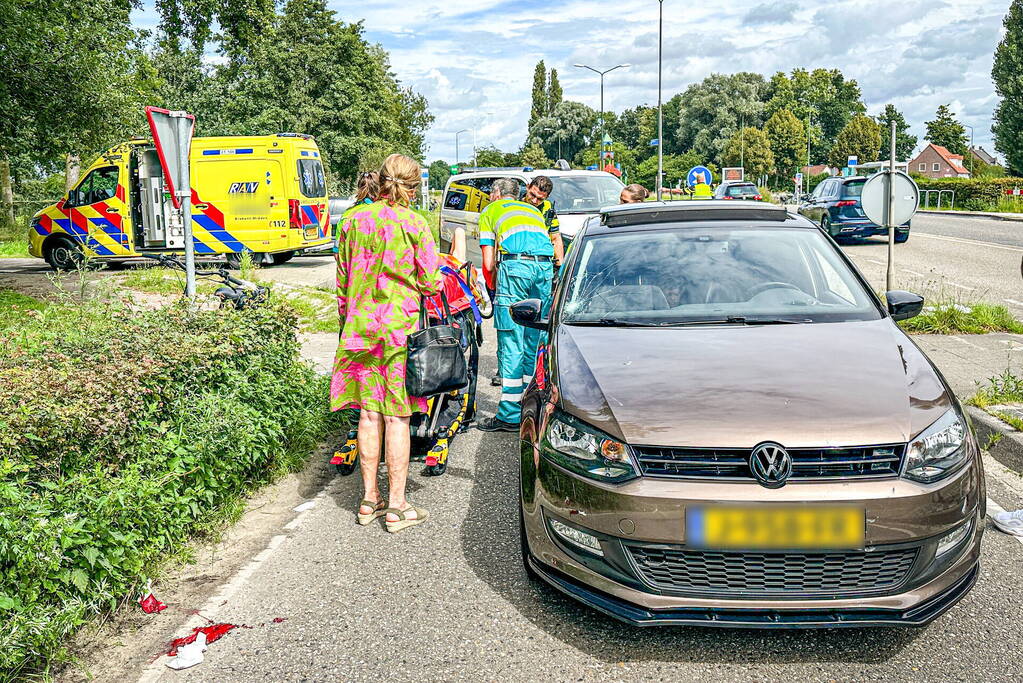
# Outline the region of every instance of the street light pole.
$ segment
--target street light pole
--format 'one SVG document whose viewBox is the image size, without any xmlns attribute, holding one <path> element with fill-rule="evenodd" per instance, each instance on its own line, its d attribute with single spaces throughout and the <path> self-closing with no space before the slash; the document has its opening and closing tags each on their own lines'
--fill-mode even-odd
<svg viewBox="0 0 1023 683">
<path fill-rule="evenodd" d="M 743 178 L 745 177 L 744 174 L 745 170 L 744 169 L 744 116 L 741 116 L 740 119 L 740 165 L 743 169 Z"/>
<path fill-rule="evenodd" d="M 969 150 L 970 166 L 970 175 L 972 179 L 974 172 L 974 160 L 973 162 L 974 153 L 973 149 L 974 145 L 974 127 L 965 123 L 964 126 L 970 129 L 970 146 Z"/>
<path fill-rule="evenodd" d="M 456 154 L 455 165 L 457 166 L 459 163 L 459 135 L 465 132 L 469 132 L 469 129 L 463 129 L 456 132 L 455 136 Z"/>
<path fill-rule="evenodd" d="M 603 154 L 603 140 L 605 136 L 604 107 L 604 75 L 619 68 L 627 68 L 632 64 L 620 64 L 602 71 L 587 65 L 576 63 L 574 67 L 587 69 L 596 73 L 600 76 L 600 139 L 598 143 L 598 170 L 602 168 Z"/>
<path fill-rule="evenodd" d="M 658 0 L 659 4 L 658 54 L 658 163 L 656 197 L 657 201 L 661 201 L 662 197 L 661 189 L 663 182 L 663 123 L 662 100 L 662 49 L 663 27 L 663 0 Z"/>
</svg>

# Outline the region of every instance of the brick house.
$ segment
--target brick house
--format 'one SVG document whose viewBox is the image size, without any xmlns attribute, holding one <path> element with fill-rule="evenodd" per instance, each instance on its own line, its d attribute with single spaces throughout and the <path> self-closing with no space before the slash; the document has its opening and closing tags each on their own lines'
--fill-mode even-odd
<svg viewBox="0 0 1023 683">
<path fill-rule="evenodd" d="M 963 156 L 953 154 L 946 148 L 930 142 L 915 159 L 909 162 L 909 171 L 932 178 L 962 177 L 967 178 L 971 176 L 964 164 Z"/>
<path fill-rule="evenodd" d="M 970 150 L 972 156 L 979 161 L 988 165 L 998 165 L 998 160 L 982 147 L 972 147 Z"/>
</svg>

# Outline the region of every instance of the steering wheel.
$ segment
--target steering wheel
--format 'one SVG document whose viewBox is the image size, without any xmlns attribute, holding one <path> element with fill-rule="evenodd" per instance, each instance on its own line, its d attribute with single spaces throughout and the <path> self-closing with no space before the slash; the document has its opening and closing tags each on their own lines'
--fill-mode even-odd
<svg viewBox="0 0 1023 683">
<path fill-rule="evenodd" d="M 747 290 L 747 296 L 751 298 L 763 292 L 773 289 L 790 289 L 795 290 L 805 295 L 805 292 L 800 288 L 790 283 L 771 281 L 754 285 Z"/>
</svg>

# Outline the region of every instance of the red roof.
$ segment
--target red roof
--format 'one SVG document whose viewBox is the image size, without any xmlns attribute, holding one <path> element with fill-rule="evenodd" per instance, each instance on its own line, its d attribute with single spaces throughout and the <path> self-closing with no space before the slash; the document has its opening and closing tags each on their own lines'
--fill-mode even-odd
<svg viewBox="0 0 1023 683">
<path fill-rule="evenodd" d="M 929 143 L 929 146 L 933 148 L 945 161 L 950 166 L 959 173 L 968 173 L 968 171 L 963 165 L 963 156 L 952 154 L 947 148 L 933 143 Z"/>
</svg>

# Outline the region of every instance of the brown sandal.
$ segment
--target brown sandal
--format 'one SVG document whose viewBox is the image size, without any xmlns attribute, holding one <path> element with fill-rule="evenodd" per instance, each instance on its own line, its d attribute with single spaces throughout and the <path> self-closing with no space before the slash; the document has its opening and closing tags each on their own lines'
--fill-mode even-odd
<svg viewBox="0 0 1023 683">
<path fill-rule="evenodd" d="M 386 502 L 382 499 L 375 503 L 367 499 L 363 499 L 360 503 L 359 507 L 360 511 L 363 506 L 372 508 L 373 512 L 366 514 L 357 511 L 357 521 L 359 525 L 366 526 L 376 519 L 386 514 Z"/>
<path fill-rule="evenodd" d="M 419 524 L 427 520 L 429 514 L 427 510 L 410 504 L 404 511 L 397 508 L 389 508 L 385 510 L 385 514 L 393 514 L 398 517 L 398 521 L 392 522 L 389 520 L 385 520 L 385 524 L 388 532 L 395 533 L 405 528 Z M 408 512 L 415 512 L 416 518 L 408 518 Z"/>
</svg>

